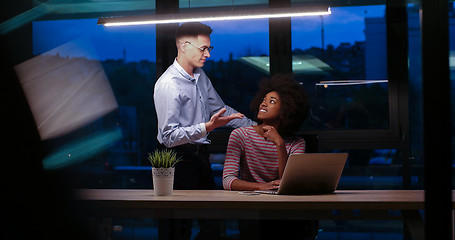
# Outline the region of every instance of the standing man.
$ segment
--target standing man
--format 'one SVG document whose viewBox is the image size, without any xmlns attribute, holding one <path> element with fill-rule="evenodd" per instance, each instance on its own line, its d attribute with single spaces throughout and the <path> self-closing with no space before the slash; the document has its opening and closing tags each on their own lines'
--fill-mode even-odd
<svg viewBox="0 0 455 240">
<path fill-rule="evenodd" d="M 176 151 L 183 161 L 176 165 L 174 183 L 175 189 L 215 189 L 216 185 L 214 180 L 207 150 L 207 145 L 211 143 L 207 138 L 208 133 L 214 129 L 226 125 L 234 128 L 255 125 L 255 123 L 224 103 L 213 87 L 210 80 L 201 68 L 210 54 L 212 48 L 210 40 L 211 28 L 201 23 L 184 23 L 177 28 L 176 35 L 176 43 L 178 54 L 174 62 L 162 75 L 155 84 L 154 99 L 158 120 L 158 133 L 157 138 L 162 146 Z M 174 223 L 169 225 L 160 226 L 160 238 L 175 239 L 189 239 L 191 235 L 191 221 L 180 220 L 179 224 Z M 199 239 L 215 239 L 220 236 L 219 226 L 213 226 L 213 222 L 199 220 L 200 230 Z M 163 235 L 165 231 L 169 235 Z"/>
</svg>

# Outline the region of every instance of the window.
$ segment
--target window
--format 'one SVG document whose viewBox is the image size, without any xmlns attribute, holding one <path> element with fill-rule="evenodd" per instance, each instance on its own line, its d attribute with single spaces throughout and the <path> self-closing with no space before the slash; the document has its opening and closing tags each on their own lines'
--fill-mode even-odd
<svg viewBox="0 0 455 240">
<path fill-rule="evenodd" d="M 47 54 L 52 54 L 65 59 L 81 58 L 99 62 L 108 80 L 118 106 L 115 110 L 109 112 L 101 117 L 89 122 L 72 132 L 47 141 L 51 155 L 56 151 L 66 148 L 71 145 L 87 143 L 94 132 L 108 132 L 114 129 L 120 134 L 103 148 L 86 157 L 90 160 L 76 166 L 75 174 L 90 175 L 94 178 L 84 183 L 90 186 L 107 187 L 146 187 L 150 180 L 144 181 L 134 180 L 134 176 L 129 179 L 128 174 L 141 169 L 139 168 L 132 169 L 124 167 L 137 166 L 149 166 L 146 159 L 146 153 L 156 146 L 156 116 L 153 101 L 153 89 L 156 77 L 156 47 L 155 26 L 137 26 L 114 28 L 108 28 L 96 24 L 97 19 L 81 19 L 77 20 L 34 21 L 33 26 L 33 43 L 34 55 Z M 77 51 L 72 50 L 67 53 L 52 49 L 59 48 L 68 44 L 68 42 L 76 46 Z M 106 180 L 115 169 L 120 173 L 115 180 Z M 91 175 L 92 171 L 99 171 L 100 174 Z M 87 69 L 80 69 L 80 71 L 87 71 Z M 145 185 L 138 185 L 139 181 Z"/>
<path fill-rule="evenodd" d="M 348 152 L 349 156 L 339 187 L 347 189 L 388 189 L 401 188 L 403 184 L 401 153 L 397 146 L 387 146 L 372 142 L 374 131 L 389 131 L 393 128 L 391 111 L 390 92 L 387 64 L 387 32 L 385 5 L 370 5 L 366 6 L 331 7 L 332 15 L 301 18 L 292 18 L 291 26 L 292 36 L 292 70 L 297 80 L 301 82 L 309 94 L 311 103 L 311 114 L 302 126 L 302 132 L 313 132 L 319 135 L 320 151 L 329 152 Z M 356 137 L 362 138 L 365 144 L 349 142 Z M 332 141 L 338 144 L 325 144 Z M 341 135 L 339 130 L 344 130 Z"/>
<path fill-rule="evenodd" d="M 412 177 L 419 177 L 419 181 L 413 183 L 412 187 L 417 188 L 423 188 L 423 173 L 424 162 L 423 155 L 423 103 L 422 98 L 423 94 L 422 83 L 422 54 L 421 50 L 422 46 L 421 37 L 421 25 L 419 12 L 421 8 L 421 4 L 411 3 L 407 5 L 408 15 L 409 54 L 409 94 L 410 104 L 409 108 L 410 112 L 410 140 L 411 152 L 410 156 L 412 167 Z M 452 97 L 455 91 L 455 9 L 453 3 L 449 3 L 449 9 L 449 58 L 451 90 Z M 452 135 L 452 152 L 455 148 L 455 128 L 453 122 L 455 118 L 455 98 L 451 97 L 451 110 L 452 126 L 450 127 Z M 452 161 L 455 165 L 455 159 L 452 153 Z"/>
<path fill-rule="evenodd" d="M 114 111 L 72 133 L 47 142 L 52 152 L 74 143 L 74 139 L 85 139 L 92 132 L 115 128 L 121 131 L 121 139 L 110 143 L 109 147 L 95 153 L 83 164 L 78 164 L 74 172 L 76 180 L 89 187 L 124 188 L 148 187 L 150 180 L 143 174 L 137 174 L 150 166 L 146 159 L 146 154 L 156 147 L 156 119 L 152 93 L 156 78 L 155 51 L 156 45 L 155 26 L 139 26 L 112 28 L 96 25 L 96 19 L 37 21 L 33 23 L 33 43 L 35 55 L 42 54 L 76 39 L 84 39 L 74 54 L 61 56 L 67 58 L 80 57 L 80 52 L 89 53 L 89 58 L 100 62 L 107 77 L 119 107 Z M 215 48 L 204 67 L 215 88 L 225 103 L 252 118 L 249 104 L 257 89 L 258 82 L 268 75 L 268 20 L 259 20 L 255 21 L 240 21 L 217 23 L 205 23 L 215 29 L 210 39 Z M 88 181 L 82 179 L 78 175 L 87 176 Z M 96 170 L 100 174 L 90 174 Z M 254 59 L 261 59 L 259 63 Z"/>
<path fill-rule="evenodd" d="M 355 172 L 367 177 L 373 168 L 377 176 L 394 178 L 400 175 L 402 165 L 400 144 L 390 143 L 387 133 L 381 143 L 376 142 L 376 131 L 388 131 L 398 124 L 393 124 L 394 113 L 391 109 L 391 85 L 387 81 L 387 45 L 385 17 L 385 5 L 333 7 L 331 16 L 295 18 L 291 21 L 292 38 L 292 67 L 297 80 L 302 82 L 311 96 L 312 106 L 311 116 L 304 124 L 302 131 L 319 134 L 322 151 L 348 151 L 359 157 L 362 151 L 369 153 L 363 162 L 353 159 L 347 167 L 347 173 Z M 91 53 L 90 58 L 100 61 L 118 103 L 118 109 L 92 123 L 76 134 L 81 135 L 100 129 L 119 128 L 122 134 L 121 140 L 112 143 L 106 151 L 100 152 L 90 164 L 98 169 L 125 171 L 120 185 L 101 185 L 105 187 L 136 187 L 127 176 L 131 170 L 126 166 L 147 167 L 146 154 L 156 147 L 156 119 L 152 96 L 156 69 L 155 49 L 156 45 L 155 26 L 142 26 L 118 28 L 107 28 L 96 25 L 96 18 L 73 20 L 37 21 L 33 23 L 33 37 L 34 54 L 38 55 L 71 41 L 82 37 L 89 45 L 81 47 Z M 214 49 L 204 67 L 215 88 L 225 103 L 252 118 L 249 106 L 261 79 L 269 76 L 269 20 L 207 22 L 214 30 L 210 39 Z M 419 103 L 421 94 L 419 88 L 420 68 L 419 44 L 418 13 L 414 5 L 409 5 L 409 58 L 410 90 L 411 154 L 412 164 L 421 165 L 421 138 L 419 130 Z M 392 161 L 381 164 L 369 162 L 374 156 L 379 157 L 386 150 L 393 151 Z M 361 139 L 354 143 L 348 141 L 353 135 Z M 215 154 L 213 162 L 222 163 L 223 158 L 217 159 Z M 421 179 L 419 174 L 412 174 L 412 179 Z M 211 133 L 209 138 L 216 138 L 216 133 Z M 99 179 L 95 182 L 106 182 Z M 222 148 L 218 153 L 224 153 Z"/>
<path fill-rule="evenodd" d="M 332 7 L 332 15 L 303 18 L 292 18 L 292 68 L 297 80 L 304 85 L 310 96 L 312 105 L 310 117 L 305 123 L 303 128 L 308 130 L 319 129 L 389 129 L 389 111 L 387 65 L 387 58 L 385 5 L 377 6 Z"/>
<path fill-rule="evenodd" d="M 230 0 L 212 0 L 208 1 L 200 0 L 179 0 L 179 7 L 182 9 L 188 8 L 209 7 L 233 7 L 245 5 L 256 5 L 254 6 L 262 5 L 266 7 L 267 7 L 268 1 L 269 0 L 244 0 L 240 1 Z"/>
<path fill-rule="evenodd" d="M 420 6 L 416 4 L 408 4 L 407 8 L 408 14 L 409 61 L 409 97 L 410 105 L 409 103 L 410 119 L 410 140 L 411 152 L 410 154 L 411 164 L 418 167 L 413 169 L 412 175 L 420 176 L 421 181 L 414 183 L 418 186 L 422 187 L 423 169 L 417 166 L 423 166 L 423 137 L 422 133 L 423 125 L 423 117 L 422 112 L 423 108 L 422 95 L 422 72 L 421 41 L 420 17 L 419 14 Z"/>
<path fill-rule="evenodd" d="M 225 103 L 250 118 L 254 119 L 249 108 L 250 103 L 256 92 L 260 81 L 269 75 L 268 63 L 269 59 L 268 20 L 262 19 L 263 20 L 209 22 L 205 23 L 214 29 L 211 38 L 211 43 L 214 47 L 210 58 L 204 66 L 204 70 L 211 80 L 214 87 Z"/>
<path fill-rule="evenodd" d="M 403 184 L 403 180 L 401 172 L 401 164 L 396 164 L 401 162 L 397 149 L 336 149 L 329 152 L 345 152 L 349 153 L 348 159 L 339 182 L 338 189 L 402 189 Z M 416 181 L 419 179 L 415 177 L 411 180 Z"/>
<path fill-rule="evenodd" d="M 455 116 L 455 96 L 455 82 L 455 6 L 453 2 L 449 6 L 449 39 L 450 47 L 449 45 L 450 53 L 450 57 L 449 61 L 450 67 L 451 95 L 451 115 L 452 127 L 451 125 L 452 133 L 452 137 L 451 141 L 452 147 L 451 146 L 452 152 L 452 164 L 455 164 L 455 122 L 454 124 Z M 453 177 L 455 180 L 455 175 Z"/>
<path fill-rule="evenodd" d="M 323 152 L 349 152 L 350 156 L 339 185 L 340 189 L 391 189 L 402 188 L 404 184 L 402 176 L 404 167 L 403 141 L 398 128 L 401 123 L 396 105 L 400 104 L 394 97 L 398 95 L 397 86 L 388 81 L 387 42 L 386 5 L 352 6 L 351 2 L 339 1 L 332 8 L 332 16 L 296 18 L 291 21 L 292 35 L 292 45 L 292 69 L 298 81 L 302 82 L 310 95 L 313 106 L 310 118 L 304 124 L 302 131 L 319 134 Z M 155 26 L 123 28 L 106 28 L 96 25 L 96 19 L 37 21 L 33 23 L 33 53 L 38 55 L 82 37 L 89 45 L 78 45 L 90 52 L 89 57 L 100 62 L 108 79 L 118 105 L 116 110 L 74 132 L 68 138 L 58 138 L 65 143 L 77 136 L 79 140 L 97 131 L 115 128 L 121 131 L 121 138 L 110 143 L 108 148 L 99 152 L 70 173 L 77 175 L 76 187 L 129 188 L 150 188 L 151 184 L 145 154 L 156 146 L 156 123 L 152 95 L 155 77 Z M 249 108 L 249 104 L 257 89 L 258 82 L 269 75 L 269 29 L 268 20 L 257 21 L 213 22 L 206 23 L 214 29 L 211 40 L 214 49 L 204 68 L 224 102 L 252 118 Z M 421 49 L 418 4 L 408 4 L 409 80 L 409 104 L 411 188 L 422 187 L 422 128 Z M 268 1 L 257 0 L 245 1 L 195 1 L 182 0 L 179 8 L 220 7 L 235 5 L 267 4 Z M 455 36 L 453 3 L 449 11 L 451 91 L 455 89 Z M 220 154 L 212 154 L 215 174 L 220 177 L 224 158 L 221 150 Z M 401 237 L 402 223 L 398 222 L 391 229 Z M 455 149 L 455 127 L 452 122 L 452 144 Z M 57 148 L 64 144 L 54 141 L 48 142 Z M 144 1 L 135 1 L 136 11 Z M 303 3 L 308 1 L 291 0 L 291 3 Z M 455 120 L 455 108 L 452 107 L 452 117 Z M 339 231 L 340 227 L 335 225 L 333 232 Z"/>
</svg>

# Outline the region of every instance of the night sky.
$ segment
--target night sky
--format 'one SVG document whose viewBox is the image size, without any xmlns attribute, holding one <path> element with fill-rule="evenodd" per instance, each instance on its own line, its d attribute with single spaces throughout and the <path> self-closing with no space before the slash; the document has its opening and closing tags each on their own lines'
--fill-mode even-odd
<svg viewBox="0 0 455 240">
<path fill-rule="evenodd" d="M 89 49 L 84 54 L 90 58 L 96 58 L 101 60 L 112 59 L 121 59 L 125 49 L 127 61 L 137 61 L 144 60 L 155 61 L 156 48 L 155 37 L 155 25 L 141 26 L 113 27 L 105 27 L 96 24 L 97 19 L 38 21 L 33 23 L 33 47 L 35 55 L 41 54 L 66 43 L 76 40 L 76 44 L 83 45 L 73 49 Z M 210 22 L 205 23 L 214 29 L 211 38 L 211 43 L 214 47 L 211 57 L 212 60 L 228 60 L 232 51 L 234 59 L 241 57 L 249 53 L 256 55 L 268 54 L 268 20 L 262 20 L 249 20 Z M 325 45 L 331 44 L 337 46 L 342 42 L 364 41 L 364 17 L 384 17 L 385 6 L 362 6 L 355 7 L 332 8 L 332 14 L 323 17 Z M 321 47 L 321 16 L 292 18 L 292 48 L 306 49 L 312 47 Z M 66 55 L 76 56 L 80 55 L 73 50 Z"/>
</svg>

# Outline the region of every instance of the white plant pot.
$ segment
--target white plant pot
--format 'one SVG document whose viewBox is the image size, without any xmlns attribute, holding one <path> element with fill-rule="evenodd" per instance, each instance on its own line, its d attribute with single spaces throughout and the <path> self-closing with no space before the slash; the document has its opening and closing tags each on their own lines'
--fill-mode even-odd
<svg viewBox="0 0 455 240">
<path fill-rule="evenodd" d="M 174 178 L 174 174 L 175 168 L 152 168 L 153 185 L 154 191 L 154 195 L 157 196 L 168 196 L 172 195 L 173 189 Z"/>
</svg>

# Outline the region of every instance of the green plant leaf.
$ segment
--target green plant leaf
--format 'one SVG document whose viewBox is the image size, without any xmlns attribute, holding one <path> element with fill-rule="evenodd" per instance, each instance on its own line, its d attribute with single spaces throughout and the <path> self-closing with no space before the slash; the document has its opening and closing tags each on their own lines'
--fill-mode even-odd
<svg viewBox="0 0 455 240">
<path fill-rule="evenodd" d="M 148 159 L 153 167 L 156 168 L 171 168 L 175 167 L 175 164 L 181 161 L 181 160 L 180 156 L 178 159 L 177 154 L 174 150 L 170 149 L 163 149 L 161 150 L 157 149 L 152 153 L 148 153 Z"/>
</svg>

